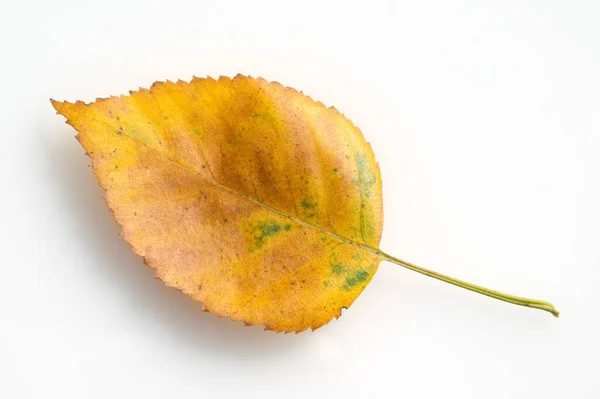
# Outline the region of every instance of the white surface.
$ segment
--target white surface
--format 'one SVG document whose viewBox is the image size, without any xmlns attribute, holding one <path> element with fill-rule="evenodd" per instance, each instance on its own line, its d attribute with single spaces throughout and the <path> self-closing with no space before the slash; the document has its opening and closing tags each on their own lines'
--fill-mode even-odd
<svg viewBox="0 0 600 399">
<path fill-rule="evenodd" d="M 306 1 L 106 1 L 3 1 L 0 22 L 2 88 L 0 102 L 2 209 L 0 319 L 0 398 L 387 398 L 600 398 L 598 377 L 600 278 L 600 3 L 596 1 L 380 1 L 344 2 Z M 359 126 L 373 145 L 384 178 L 385 226 L 382 248 L 403 258 L 470 281 L 515 294 L 550 300 L 562 311 L 561 318 L 495 301 L 384 263 L 371 284 L 342 318 L 313 333 L 277 335 L 200 312 L 200 305 L 163 286 L 120 237 L 72 129 L 51 108 L 48 98 L 88 101 L 149 85 L 154 81 L 240 73 L 281 81 L 341 110 Z"/>
</svg>

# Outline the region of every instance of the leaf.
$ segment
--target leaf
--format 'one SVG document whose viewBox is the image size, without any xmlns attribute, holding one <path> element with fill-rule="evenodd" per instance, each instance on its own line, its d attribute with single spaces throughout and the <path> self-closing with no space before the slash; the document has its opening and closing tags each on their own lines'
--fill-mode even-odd
<svg viewBox="0 0 600 399">
<path fill-rule="evenodd" d="M 203 304 L 205 310 L 253 325 L 262 324 L 268 329 L 287 332 L 318 328 L 349 307 L 370 281 L 382 260 L 387 260 L 419 272 L 477 292 L 521 305 L 541 308 L 557 314 L 551 304 L 502 294 L 432 272 L 386 254 L 378 249 L 383 224 L 381 176 L 371 148 L 357 128 L 339 112 L 278 83 L 238 75 L 234 78 L 194 79 L 190 82 L 159 82 L 126 96 L 99 99 L 91 104 L 52 101 L 53 105 L 78 132 L 77 138 L 91 158 L 93 170 L 100 184 L 106 191 L 105 199 L 115 218 L 123 227 L 122 236 L 167 285 L 178 289 Z"/>
</svg>

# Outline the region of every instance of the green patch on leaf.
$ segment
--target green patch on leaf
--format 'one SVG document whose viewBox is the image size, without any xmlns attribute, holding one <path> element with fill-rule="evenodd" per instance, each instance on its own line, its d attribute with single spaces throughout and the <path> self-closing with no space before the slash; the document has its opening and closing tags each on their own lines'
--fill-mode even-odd
<svg viewBox="0 0 600 399">
<path fill-rule="evenodd" d="M 316 216 L 316 208 L 318 204 L 318 202 L 307 197 L 303 199 L 300 203 L 305 218 L 312 218 Z"/>
<path fill-rule="evenodd" d="M 353 274 L 351 276 L 347 277 L 345 283 L 342 288 L 347 291 L 364 282 L 368 279 L 369 275 L 367 271 L 360 269 L 359 270 L 355 270 Z"/>
<path fill-rule="evenodd" d="M 264 221 L 259 221 L 256 223 L 249 223 L 246 227 L 246 232 L 252 237 L 252 243 L 249 249 L 251 253 L 263 247 L 270 238 L 275 236 L 282 231 L 291 231 L 291 225 L 289 224 L 282 225 L 272 219 Z"/>
<path fill-rule="evenodd" d="M 362 153 L 356 153 L 354 157 L 355 162 L 358 170 L 358 178 L 354 180 L 354 183 L 358 185 L 361 194 L 368 198 L 370 197 L 371 193 L 372 186 L 376 184 L 377 180 L 377 173 L 373 169 L 369 163 L 368 158 Z"/>
<path fill-rule="evenodd" d="M 335 275 L 339 275 L 343 273 L 345 271 L 346 267 L 340 263 L 333 263 L 329 266 L 331 266 L 331 272 Z"/>
<path fill-rule="evenodd" d="M 367 156 L 363 153 L 356 153 L 354 158 L 358 173 L 358 177 L 352 181 L 356 184 L 360 192 L 361 205 L 359 210 L 360 214 L 360 236 L 363 242 L 370 245 L 373 241 L 376 233 L 376 229 L 371 217 L 365 217 L 365 212 L 370 213 L 371 209 L 365 209 L 367 205 L 367 199 L 370 198 L 373 186 L 377 183 L 377 173 L 372 167 Z"/>
<path fill-rule="evenodd" d="M 306 198 L 301 201 L 301 205 L 304 209 L 309 210 L 310 210 L 314 209 L 317 203 L 315 202 L 310 201 L 310 200 Z"/>
</svg>

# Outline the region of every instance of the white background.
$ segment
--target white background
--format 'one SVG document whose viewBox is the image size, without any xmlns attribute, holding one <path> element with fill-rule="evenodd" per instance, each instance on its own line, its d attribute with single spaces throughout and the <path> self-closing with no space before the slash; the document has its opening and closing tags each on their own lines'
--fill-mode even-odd
<svg viewBox="0 0 600 399">
<path fill-rule="evenodd" d="M 15 1 L 3 1 L 0 13 L 0 176 L 1 180 L 0 397 L 9 398 L 575 398 L 600 398 L 598 374 L 600 303 L 600 3 L 596 1 L 256 1 Z M 341 110 L 363 130 L 380 163 L 384 182 L 385 225 L 382 249 L 408 260 L 498 290 L 553 301 L 562 313 L 559 320 L 543 312 L 509 305 L 431 280 L 391 264 L 383 263 L 371 284 L 342 318 L 313 333 L 277 335 L 200 312 L 200 305 L 163 286 L 120 237 L 72 129 L 52 110 L 48 98 L 87 101 L 148 86 L 155 80 L 188 80 L 193 76 L 234 75 L 238 72 L 280 81 Z"/>
</svg>

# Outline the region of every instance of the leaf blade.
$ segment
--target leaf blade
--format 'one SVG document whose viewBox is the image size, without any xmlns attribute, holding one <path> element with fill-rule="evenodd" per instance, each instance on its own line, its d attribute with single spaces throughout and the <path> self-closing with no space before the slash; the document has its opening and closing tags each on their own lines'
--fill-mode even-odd
<svg viewBox="0 0 600 399">
<path fill-rule="evenodd" d="M 174 100 L 174 83 L 158 84 L 159 102 L 178 103 L 144 119 L 156 105 L 136 99 L 132 105 L 129 97 L 112 98 L 89 105 L 53 102 L 54 106 L 79 132 L 78 139 L 92 158 L 94 172 L 107 192 L 106 200 L 116 219 L 124 227 L 123 236 L 168 285 L 180 289 L 193 299 L 201 301 L 208 310 L 250 324 L 260 324 L 277 331 L 300 331 L 321 326 L 349 306 L 371 279 L 380 261 L 380 257 L 367 251 L 357 261 L 356 252 L 365 252 L 351 240 L 364 237 L 364 217 L 365 199 L 359 185 L 360 175 L 345 163 L 331 170 L 332 178 L 343 182 L 337 186 L 356 194 L 348 207 L 338 200 L 336 205 L 343 210 L 334 215 L 337 226 L 343 225 L 351 238 L 344 237 L 317 225 L 324 213 L 316 210 L 318 193 L 312 198 L 305 195 L 290 205 L 289 196 L 276 197 L 279 191 L 271 192 L 266 199 L 246 184 L 237 188 L 255 194 L 257 199 L 217 182 L 228 175 L 208 160 L 216 149 L 200 155 L 199 147 L 184 146 L 174 127 L 183 127 L 186 134 L 196 134 L 190 123 L 181 122 L 193 116 L 177 117 L 182 108 L 182 99 Z M 289 105 L 304 101 L 334 119 L 326 135 L 317 137 L 310 131 L 313 149 L 320 139 L 330 146 L 332 140 L 331 128 L 341 121 L 346 134 L 350 123 L 337 112 L 311 100 L 292 90 L 258 80 L 237 77 L 247 86 L 255 82 L 259 92 L 273 87 L 273 95 L 284 96 Z M 381 235 L 381 194 L 379 177 L 377 193 L 367 204 L 371 213 L 379 211 L 379 218 L 374 220 L 369 239 L 377 244 Z M 161 118 L 172 119 L 168 129 L 147 131 L 138 127 L 142 124 L 157 125 Z M 344 264 L 345 274 L 334 273 L 332 265 Z M 370 166 L 378 178 L 379 173 L 371 151 Z M 280 144 L 275 131 L 263 138 Z M 180 143 L 178 148 L 161 146 L 163 142 L 172 143 L 174 139 Z M 332 160 L 329 152 L 326 160 L 318 159 L 316 163 L 321 166 Z M 238 155 L 257 147 L 242 145 Z M 181 153 L 185 148 L 183 161 L 170 158 Z M 273 117 L 282 117 L 279 111 L 264 123 L 273 124 Z M 330 214 L 321 226 L 333 225 Z M 360 132 L 354 127 L 352 134 L 364 141 Z M 268 180 L 259 186 L 268 194 Z M 353 219 L 343 212 L 353 207 Z M 312 170 L 311 176 L 323 175 L 323 171 Z M 132 120 L 131 112 L 134 108 L 141 109 Z M 249 118 L 256 119 L 255 112 L 245 112 Z M 282 212 L 264 200 L 285 208 Z M 286 135 L 296 137 L 297 129 L 293 130 Z M 234 182 L 239 180 L 239 174 L 229 178 Z M 239 249 L 245 247 L 248 252 L 242 256 Z M 161 247 L 160 242 L 168 242 L 170 247 Z M 331 187 L 321 181 L 321 189 Z M 210 245 L 205 245 L 205 237 L 210 237 Z M 357 175 L 348 178 L 349 170 Z M 297 112 L 292 125 L 297 125 Z M 333 190 L 333 199 L 340 193 Z M 354 225 L 345 226 L 350 219 Z M 183 237 L 179 242 L 172 237 Z M 147 95 L 152 91 L 139 91 Z M 371 147 L 362 149 L 368 153 Z"/>
</svg>

